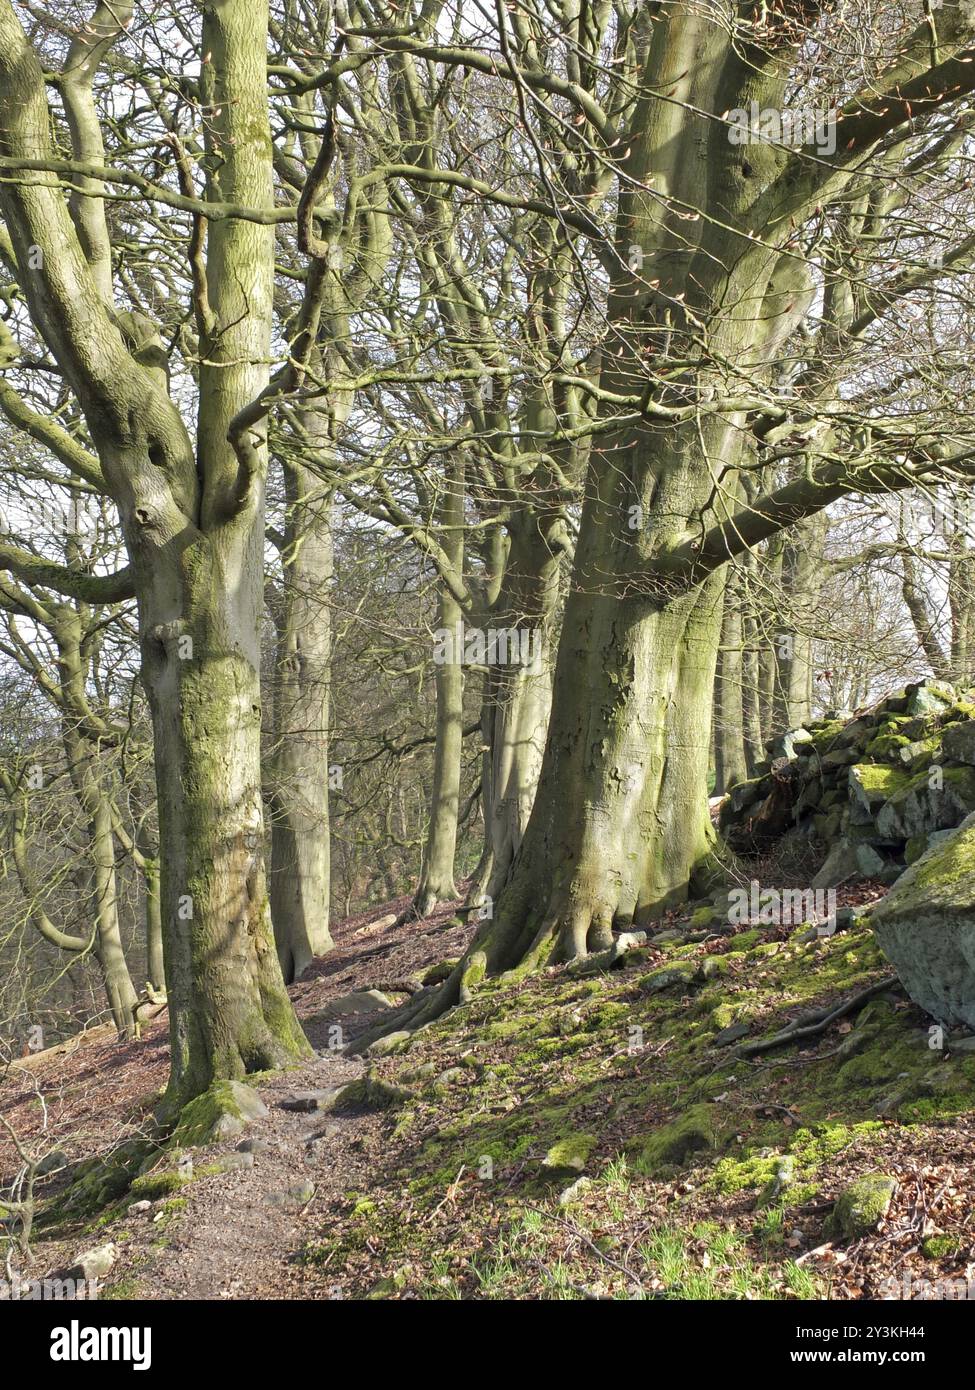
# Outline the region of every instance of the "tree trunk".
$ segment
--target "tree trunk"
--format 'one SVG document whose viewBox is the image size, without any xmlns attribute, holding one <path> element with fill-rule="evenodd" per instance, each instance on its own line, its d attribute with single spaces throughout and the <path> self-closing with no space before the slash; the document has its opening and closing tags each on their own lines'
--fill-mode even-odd
<svg viewBox="0 0 975 1390">
<path fill-rule="evenodd" d="M 429 823 L 419 883 L 410 911 L 421 919 L 430 913 L 438 902 L 453 900 L 458 896 L 454 878 L 463 748 L 463 706 L 464 684 L 461 641 L 455 640 L 462 633 L 463 611 L 445 583 L 441 582 L 438 603 L 438 630 L 456 635 L 446 650 L 446 658 L 435 664 L 436 711 L 436 735 Z M 447 470 L 439 512 L 439 523 L 442 534 L 441 546 L 450 567 L 458 579 L 462 575 L 464 559 L 464 520 L 465 498 L 463 462 L 456 463 Z"/>
<path fill-rule="evenodd" d="M 275 700 L 275 744 L 272 793 L 271 911 L 281 971 L 288 984 L 300 976 L 314 957 L 325 954 L 333 945 L 329 929 L 330 881 L 329 792 L 328 778 L 331 638 L 330 587 L 333 565 L 330 492 L 301 464 L 284 463 L 288 514 L 285 533 L 283 593 L 276 618 L 278 628 Z"/>
<path fill-rule="evenodd" d="M 528 824 L 538 785 L 552 700 L 552 681 L 550 647 L 558 599 L 560 550 L 553 540 L 552 529 L 561 525 L 560 518 L 524 509 L 509 523 L 511 542 L 499 594 L 488 619 L 494 627 L 529 631 L 536 656 L 528 665 L 516 664 L 492 667 L 485 677 L 482 714 L 482 731 L 486 754 L 485 834 L 492 869 L 485 888 L 489 899 L 501 891 Z"/>
<path fill-rule="evenodd" d="M 749 776 L 744 744 L 742 698 L 743 658 L 742 600 L 740 577 L 735 571 L 726 586 L 720 650 L 715 685 L 714 743 L 715 749 L 715 795 L 721 795 Z"/>
</svg>

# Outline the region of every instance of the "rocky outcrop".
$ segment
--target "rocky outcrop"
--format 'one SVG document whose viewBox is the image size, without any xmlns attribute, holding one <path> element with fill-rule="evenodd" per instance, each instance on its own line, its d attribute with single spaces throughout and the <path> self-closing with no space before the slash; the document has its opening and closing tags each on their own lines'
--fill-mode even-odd
<svg viewBox="0 0 975 1390">
<path fill-rule="evenodd" d="M 771 757 L 758 776 L 731 789 L 719 812 L 719 829 L 730 848 L 742 853 L 758 853 L 788 835 L 827 846 L 827 858 L 813 885 L 820 889 L 863 878 L 894 882 L 908 865 L 917 860 L 975 809 L 975 691 L 959 692 L 941 682 L 929 681 L 909 686 L 867 710 L 811 722 L 808 727 L 779 735 L 766 746 Z"/>
</svg>

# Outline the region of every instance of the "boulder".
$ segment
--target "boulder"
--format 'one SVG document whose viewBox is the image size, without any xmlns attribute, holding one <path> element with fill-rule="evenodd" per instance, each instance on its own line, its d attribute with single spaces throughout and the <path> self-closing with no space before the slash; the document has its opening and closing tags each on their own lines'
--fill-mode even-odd
<svg viewBox="0 0 975 1390">
<path fill-rule="evenodd" d="M 870 1233 L 886 1215 L 897 1186 L 897 1180 L 888 1174 L 872 1173 L 860 1177 L 841 1193 L 835 1204 L 828 1222 L 828 1233 L 833 1239 L 856 1240 Z"/>
<path fill-rule="evenodd" d="M 889 797 L 876 813 L 875 823 L 878 836 L 886 842 L 906 841 L 918 835 L 928 835 L 935 831 L 956 827 L 965 816 L 975 809 L 975 767 L 948 768 L 940 768 L 940 776 L 933 779 L 926 771 L 912 777 Z"/>
<path fill-rule="evenodd" d="M 765 744 L 774 765 L 775 760 L 780 758 L 791 759 L 795 757 L 801 746 L 811 744 L 813 736 L 807 729 L 801 727 L 780 734 Z"/>
<path fill-rule="evenodd" d="M 975 815 L 969 815 L 957 829 L 912 864 L 868 917 L 882 950 L 895 968 L 910 997 L 938 1021 L 951 1027 L 975 1028 Z"/>
<path fill-rule="evenodd" d="M 855 844 L 846 839 L 841 839 L 834 844 L 821 868 L 811 881 L 811 888 L 816 889 L 832 888 L 849 881 L 876 878 L 884 872 L 886 863 L 873 847 L 864 842 Z"/>
<path fill-rule="evenodd" d="M 393 1007 L 394 1001 L 385 994 L 375 989 L 356 991 L 326 1002 L 313 1018 L 316 1023 L 326 1022 L 353 1014 L 368 1013 Z"/>
<path fill-rule="evenodd" d="M 967 764 L 975 764 L 975 720 L 968 719 L 946 726 L 943 736 L 943 747 L 945 756 L 949 759 Z"/>
<path fill-rule="evenodd" d="M 927 680 L 920 683 L 907 685 L 906 690 L 907 701 L 906 706 L 906 713 L 912 716 L 943 713 L 956 699 L 956 693 L 953 687 L 945 683 L 932 680 Z"/>
</svg>

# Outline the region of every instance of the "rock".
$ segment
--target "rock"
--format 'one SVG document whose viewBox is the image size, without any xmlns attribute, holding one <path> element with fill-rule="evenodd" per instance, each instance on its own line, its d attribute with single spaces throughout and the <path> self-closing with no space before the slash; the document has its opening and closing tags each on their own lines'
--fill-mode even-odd
<svg viewBox="0 0 975 1390">
<path fill-rule="evenodd" d="M 811 881 L 811 887 L 815 890 L 835 887 L 844 882 L 877 877 L 885 868 L 885 860 L 867 843 L 853 844 L 846 839 L 841 839 L 834 844 L 825 862 Z"/>
<path fill-rule="evenodd" d="M 975 720 L 968 719 L 945 727 L 943 737 L 944 755 L 950 759 L 968 764 L 975 764 Z"/>
<path fill-rule="evenodd" d="M 219 1155 L 211 1162 L 207 1164 L 207 1171 L 221 1173 L 245 1170 L 254 1167 L 255 1159 L 253 1152 L 236 1152 Z"/>
<path fill-rule="evenodd" d="M 687 986 L 694 982 L 699 977 L 699 968 L 694 962 L 680 962 L 661 967 L 643 976 L 636 982 L 636 986 L 641 992 L 651 994 L 658 993 L 678 985 Z"/>
<path fill-rule="evenodd" d="M 437 1078 L 437 1083 L 441 1085 L 455 1085 L 459 1083 L 472 1081 L 473 1077 L 473 1073 L 467 1068 L 463 1067 L 451 1067 L 443 1071 Z"/>
<path fill-rule="evenodd" d="M 559 1194 L 558 1205 L 564 1208 L 574 1203 L 588 1189 L 592 1186 L 592 1180 L 586 1176 L 582 1176 Z"/>
<path fill-rule="evenodd" d="M 909 866 L 954 833 L 953 829 L 947 829 L 913 837 L 907 843 L 904 854 L 906 864 Z"/>
<path fill-rule="evenodd" d="M 790 1155 L 784 1155 L 779 1159 L 773 1177 L 760 1194 L 756 1204 L 757 1208 L 761 1209 L 770 1205 L 777 1201 L 781 1194 L 795 1182 L 795 1159 Z"/>
<path fill-rule="evenodd" d="M 875 822 L 878 835 L 886 841 L 906 841 L 916 836 L 954 827 L 975 808 L 975 767 L 941 768 L 940 785 L 925 772 L 916 775 L 889 797 L 877 812 Z"/>
<path fill-rule="evenodd" d="M 634 1165 L 638 1171 L 652 1176 L 664 1168 L 682 1164 L 689 1154 L 719 1148 L 719 1135 L 714 1107 L 704 1102 L 691 1106 L 672 1122 L 658 1129 L 638 1143 L 640 1147 Z"/>
<path fill-rule="evenodd" d="M 713 1041 L 715 1046 L 722 1047 L 728 1046 L 746 1036 L 750 1031 L 750 1023 L 740 1021 L 723 1028 L 715 1035 Z"/>
<path fill-rule="evenodd" d="M 106 1277 L 111 1271 L 118 1257 L 118 1252 L 115 1244 L 110 1242 L 85 1252 L 77 1257 L 76 1261 L 65 1271 L 66 1277 L 90 1282 Z"/>
<path fill-rule="evenodd" d="M 885 898 L 872 910 L 869 920 L 880 945 L 912 999 L 941 1023 L 954 1027 L 975 1028 L 975 815 L 969 815 L 956 831 L 939 842 L 906 870 Z"/>
<path fill-rule="evenodd" d="M 269 1141 L 258 1137 L 252 1137 L 242 1141 L 236 1146 L 238 1152 L 257 1155 L 269 1152 L 272 1146 Z"/>
<path fill-rule="evenodd" d="M 571 1171 L 581 1172 L 585 1167 L 590 1154 L 597 1142 L 596 1135 L 581 1133 L 574 1133 L 560 1140 L 548 1150 L 543 1161 L 543 1167 L 547 1172 L 556 1174 Z"/>
<path fill-rule="evenodd" d="M 877 723 L 876 717 L 867 715 L 848 720 L 835 736 L 835 744 L 839 747 L 857 747 L 863 749 L 874 733 Z"/>
<path fill-rule="evenodd" d="M 204 1146 L 225 1140 L 239 1134 L 251 1120 L 266 1117 L 270 1112 L 254 1089 L 239 1081 L 220 1081 L 212 1084 L 208 1091 L 187 1104 L 182 1111 L 173 1136 L 175 1143 L 187 1148 Z"/>
<path fill-rule="evenodd" d="M 407 1030 L 397 1030 L 375 1040 L 366 1050 L 367 1055 L 376 1057 L 388 1055 L 406 1050 L 413 1035 Z"/>
<path fill-rule="evenodd" d="M 813 736 L 809 731 L 800 727 L 780 734 L 766 743 L 765 747 L 774 764 L 776 759 L 781 758 L 792 759 L 797 756 L 797 750 L 802 745 L 811 744 Z"/>
<path fill-rule="evenodd" d="M 326 1002 L 314 1016 L 314 1022 L 319 1023 L 331 1021 L 345 1016 L 363 1013 L 370 1013 L 393 1007 L 395 1002 L 379 990 L 370 989 L 363 991 L 355 991 Z"/>
<path fill-rule="evenodd" d="M 576 976 L 585 976 L 602 972 L 614 968 L 621 968 L 627 964 L 631 955 L 646 941 L 646 931 L 621 932 L 608 949 L 568 962 L 567 972 Z"/>
<path fill-rule="evenodd" d="M 54 1149 L 44 1156 L 36 1166 L 36 1176 L 46 1176 L 62 1170 L 67 1167 L 70 1161 L 65 1153 L 59 1149 Z"/>
<path fill-rule="evenodd" d="M 858 749 L 854 748 L 837 748 L 825 753 L 822 758 L 822 766 L 827 769 L 841 768 L 856 763 L 859 757 Z"/>
<path fill-rule="evenodd" d="M 898 1183 L 894 1177 L 879 1172 L 861 1176 L 842 1192 L 836 1202 L 827 1224 L 827 1232 L 832 1239 L 856 1240 L 870 1233 L 886 1215 Z"/>
<path fill-rule="evenodd" d="M 300 1207 L 306 1205 L 313 1198 L 316 1188 L 311 1179 L 306 1178 L 283 1190 L 269 1193 L 266 1199 L 269 1204 L 281 1208 Z"/>
<path fill-rule="evenodd" d="M 337 1090 L 331 1109 L 361 1108 L 372 1111 L 396 1108 L 413 1098 L 413 1093 L 405 1088 L 386 1081 L 370 1073 L 365 1076 L 345 1085 Z"/>
<path fill-rule="evenodd" d="M 458 959 L 446 959 L 429 968 L 422 977 L 421 984 L 426 987 L 437 985 L 446 980 L 458 963 Z"/>
<path fill-rule="evenodd" d="M 956 700 L 956 692 L 952 686 L 931 679 L 917 684 L 909 684 L 906 688 L 907 701 L 906 714 L 913 716 L 941 713 Z"/>
<path fill-rule="evenodd" d="M 329 1088 L 298 1093 L 294 1096 L 281 1102 L 281 1109 L 302 1113 L 310 1113 L 329 1110 L 341 1088 L 333 1086 Z"/>
<path fill-rule="evenodd" d="M 131 1216 L 144 1214 L 152 1209 L 152 1202 L 144 1199 L 130 1204 L 126 1209 L 128 1215 Z"/>
</svg>

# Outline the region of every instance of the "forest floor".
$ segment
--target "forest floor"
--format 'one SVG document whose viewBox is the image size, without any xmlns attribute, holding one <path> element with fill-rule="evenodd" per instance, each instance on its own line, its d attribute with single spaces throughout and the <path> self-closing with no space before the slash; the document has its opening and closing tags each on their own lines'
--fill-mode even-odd
<svg viewBox="0 0 975 1390">
<path fill-rule="evenodd" d="M 113 1242 L 118 1254 L 99 1296 L 137 1299 L 404 1298 L 922 1298 L 975 1275 L 975 1055 L 960 1037 L 932 1047 L 931 1020 L 903 997 L 865 924 L 817 938 L 801 927 L 729 926 L 701 909 L 672 914 L 612 970 L 591 975 L 561 966 L 518 981 L 486 982 L 472 1000 L 386 1055 L 364 1059 L 335 1049 L 334 1000 L 372 987 L 402 999 L 430 967 L 461 954 L 468 933 L 444 908 L 421 923 L 393 926 L 400 901 L 336 924 L 336 950 L 315 963 L 290 991 L 317 1055 L 302 1066 L 254 1080 L 269 1111 L 233 1140 L 192 1152 L 192 1167 L 141 1180 L 96 1212 L 67 1213 L 61 1201 L 72 1167 L 49 1178 L 25 1277 L 41 1278 L 93 1247 Z M 167 1074 L 166 1020 L 161 1016 L 133 1043 L 118 1045 L 98 1029 L 9 1072 L 0 1092 L 0 1115 L 36 1150 L 59 1149 L 70 1166 L 141 1130 Z M 336 1086 L 367 1072 L 400 1088 L 388 1109 L 352 1107 L 322 1114 L 289 1108 L 302 1094 Z M 890 1203 L 853 1235 L 829 1224 L 835 1199 L 870 1173 L 885 1175 Z M 872 988 L 864 1002 L 814 1035 L 747 1056 L 737 1050 Z M 337 1018 L 345 1044 L 379 1015 L 348 1013 Z M 840 895 L 840 904 L 857 907 L 885 890 L 862 884 Z M 10 1179 L 16 1156 L 0 1133 L 0 1181 Z"/>
</svg>

